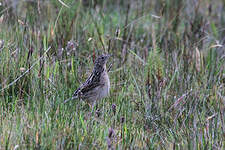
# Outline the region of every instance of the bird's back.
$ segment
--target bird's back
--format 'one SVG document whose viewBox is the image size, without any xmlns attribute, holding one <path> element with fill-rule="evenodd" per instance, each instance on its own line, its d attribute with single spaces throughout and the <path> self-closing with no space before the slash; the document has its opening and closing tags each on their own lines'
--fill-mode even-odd
<svg viewBox="0 0 225 150">
<path fill-rule="evenodd" d="M 99 90 L 102 85 L 103 87 L 103 83 L 101 82 L 101 78 L 103 71 L 104 73 L 104 68 L 100 67 L 98 68 L 94 68 L 94 69 L 91 74 L 85 82 L 74 92 L 73 97 L 76 98 L 80 98 L 84 100 L 85 99 L 97 99 L 92 97 L 97 97 L 98 95 L 98 88 Z"/>
</svg>

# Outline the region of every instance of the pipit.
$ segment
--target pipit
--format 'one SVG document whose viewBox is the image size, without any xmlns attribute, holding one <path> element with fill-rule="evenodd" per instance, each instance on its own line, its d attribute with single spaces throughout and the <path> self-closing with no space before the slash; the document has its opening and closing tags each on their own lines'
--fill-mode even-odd
<svg viewBox="0 0 225 150">
<path fill-rule="evenodd" d="M 74 99 L 80 99 L 86 101 L 93 106 L 96 102 L 97 101 L 104 98 L 108 95 L 110 87 L 110 82 L 108 74 L 108 70 L 106 68 L 106 64 L 108 60 L 108 58 L 112 55 L 102 55 L 98 57 L 95 62 L 94 68 L 91 74 L 88 78 L 74 93 L 72 97 L 72 98 L 65 100 L 64 103 Z"/>
</svg>

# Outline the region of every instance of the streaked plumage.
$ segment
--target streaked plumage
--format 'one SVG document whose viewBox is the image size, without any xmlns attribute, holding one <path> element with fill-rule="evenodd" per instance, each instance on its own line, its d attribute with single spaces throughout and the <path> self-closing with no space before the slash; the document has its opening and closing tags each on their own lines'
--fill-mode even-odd
<svg viewBox="0 0 225 150">
<path fill-rule="evenodd" d="M 71 99 L 66 100 L 64 103 L 65 103 L 73 99 L 74 99 L 78 98 L 88 102 L 88 103 L 92 103 L 105 97 L 108 95 L 110 87 L 110 83 L 109 78 L 107 71 L 106 66 L 107 61 L 110 56 L 111 55 L 102 55 L 98 57 L 95 62 L 94 68 L 91 74 L 88 78 L 74 93 Z"/>
</svg>

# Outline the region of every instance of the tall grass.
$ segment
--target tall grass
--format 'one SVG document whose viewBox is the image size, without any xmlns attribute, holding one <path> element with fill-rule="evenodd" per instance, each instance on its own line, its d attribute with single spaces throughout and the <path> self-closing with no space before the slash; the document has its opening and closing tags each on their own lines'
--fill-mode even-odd
<svg viewBox="0 0 225 150">
<path fill-rule="evenodd" d="M 212 1 L 174 0 L 170 1 L 166 0 L 150 1 L 146 0 L 138 1 L 132 0 L 128 2 L 118 0 L 111 2 L 105 0 L 87 1 L 22 1 L 1 1 L 0 12 L 0 75 L 0 149 L 224 149 L 225 145 L 224 82 L 225 68 L 224 63 L 225 11 L 225 3 L 221 0 Z M 67 104 L 63 104 L 63 100 L 69 98 L 75 90 L 89 75 L 96 57 L 103 53 L 110 53 L 114 55 L 109 62 L 113 64 L 112 68 L 109 73 L 111 82 L 110 96 L 98 102 L 93 113 L 85 102 L 77 100 L 72 101 Z"/>
</svg>

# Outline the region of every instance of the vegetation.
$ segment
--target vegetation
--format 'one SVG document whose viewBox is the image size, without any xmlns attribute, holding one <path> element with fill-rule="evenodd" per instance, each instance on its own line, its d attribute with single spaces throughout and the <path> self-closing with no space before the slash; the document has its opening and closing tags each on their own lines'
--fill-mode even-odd
<svg viewBox="0 0 225 150">
<path fill-rule="evenodd" d="M 134 0 L 126 1 L 120 0 L 110 1 L 104 0 L 81 1 L 66 0 L 30 1 L 2 0 L 0 4 L 0 131 L 0 149 L 225 149 L 225 44 L 225 1 L 221 0 L 151 0 Z M 63 101 L 71 96 L 76 88 L 86 79 L 92 69 L 95 58 L 102 53 L 114 54 L 108 65 L 113 64 L 109 74 L 111 82 L 110 96 L 98 102 L 93 113 L 86 102 L 75 100 L 63 105 Z"/>
</svg>

